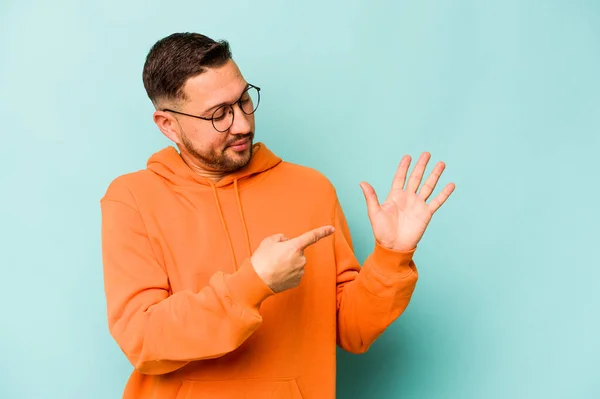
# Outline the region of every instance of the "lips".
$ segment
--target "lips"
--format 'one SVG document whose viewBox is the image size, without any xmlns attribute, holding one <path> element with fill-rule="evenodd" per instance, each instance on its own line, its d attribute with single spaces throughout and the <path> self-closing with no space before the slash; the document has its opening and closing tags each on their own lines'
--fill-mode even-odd
<svg viewBox="0 0 600 399">
<path fill-rule="evenodd" d="M 227 147 L 243 146 L 250 143 L 252 140 L 254 136 L 253 134 L 248 134 L 242 139 L 241 139 L 229 144 Z"/>
<path fill-rule="evenodd" d="M 246 139 L 232 143 L 229 145 L 230 147 L 235 146 L 243 145 L 249 142 L 249 140 L 247 137 Z"/>
</svg>

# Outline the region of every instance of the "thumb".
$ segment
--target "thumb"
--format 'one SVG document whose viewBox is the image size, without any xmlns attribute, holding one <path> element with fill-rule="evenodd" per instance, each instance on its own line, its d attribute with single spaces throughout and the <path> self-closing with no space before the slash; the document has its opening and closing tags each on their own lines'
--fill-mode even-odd
<svg viewBox="0 0 600 399">
<path fill-rule="evenodd" d="M 283 242 L 289 240 L 289 238 L 283 234 L 276 234 L 274 235 L 273 235 L 269 238 L 274 242 Z"/>
<path fill-rule="evenodd" d="M 369 218 L 372 218 L 380 207 L 377 195 L 374 189 L 370 184 L 366 182 L 361 182 L 360 186 L 363 192 L 367 205 L 367 210 Z"/>
</svg>

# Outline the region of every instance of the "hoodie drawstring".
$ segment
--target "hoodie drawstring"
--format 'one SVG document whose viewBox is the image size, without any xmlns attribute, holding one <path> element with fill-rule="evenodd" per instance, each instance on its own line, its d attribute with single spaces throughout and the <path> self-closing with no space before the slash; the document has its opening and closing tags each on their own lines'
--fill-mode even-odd
<svg viewBox="0 0 600 399">
<path fill-rule="evenodd" d="M 251 257 L 252 254 L 251 247 L 248 230 L 241 202 L 238 186 L 238 179 L 234 179 L 234 188 L 238 205 L 238 208 L 241 218 L 244 229 L 248 257 Z"/>
<path fill-rule="evenodd" d="M 226 223 L 224 217 L 216 187 L 213 183 L 210 183 L 219 213 L 220 218 L 226 234 L 230 248 L 230 252 L 233 264 L 236 271 L 238 270 L 236 258 L 232 240 Z M 248 230 L 244 215 L 239 193 L 238 185 L 238 181 L 236 178 L 234 181 L 234 187 L 238 208 L 244 229 L 246 243 L 248 255 L 249 258 L 252 254 L 251 251 L 251 247 L 250 243 Z"/>
</svg>

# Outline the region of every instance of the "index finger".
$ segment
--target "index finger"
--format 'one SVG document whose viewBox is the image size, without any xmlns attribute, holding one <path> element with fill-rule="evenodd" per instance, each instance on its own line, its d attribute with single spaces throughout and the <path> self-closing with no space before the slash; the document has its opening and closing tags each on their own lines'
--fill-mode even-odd
<svg viewBox="0 0 600 399">
<path fill-rule="evenodd" d="M 321 226 L 323 227 L 316 228 L 288 241 L 290 243 L 295 246 L 298 251 L 302 251 L 309 246 L 314 244 L 321 239 L 326 237 L 332 234 L 335 230 L 333 226 Z"/>
</svg>

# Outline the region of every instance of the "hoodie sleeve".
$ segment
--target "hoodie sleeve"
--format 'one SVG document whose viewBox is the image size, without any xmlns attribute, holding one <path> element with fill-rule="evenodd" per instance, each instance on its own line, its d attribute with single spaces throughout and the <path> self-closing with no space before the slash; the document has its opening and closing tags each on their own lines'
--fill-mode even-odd
<svg viewBox="0 0 600 399">
<path fill-rule="evenodd" d="M 361 267 L 354 253 L 352 241 L 348 225 L 340 204 L 336 197 L 334 216 L 334 247 L 337 275 L 337 344 L 346 351 L 357 354 L 366 352 L 375 340 L 383 333 L 386 328 L 402 314 L 407 307 L 415 288 L 418 277 L 416 266 L 412 258 L 416 248 L 409 251 L 396 251 L 385 248 L 376 241 L 374 249 Z"/>
<path fill-rule="evenodd" d="M 133 203 L 105 198 L 101 201 L 102 219 L 102 256 L 109 329 L 111 334 L 136 370 L 142 373 L 154 375 L 168 373 L 178 369 L 193 361 L 220 357 L 236 349 L 263 323 L 258 309 L 263 300 L 274 294 L 255 272 L 249 260 L 245 260 L 239 270 L 231 274 L 218 272 L 211 277 L 208 285 L 198 292 L 186 291 L 171 293 L 167 273 L 155 255 L 140 214 Z"/>
</svg>

